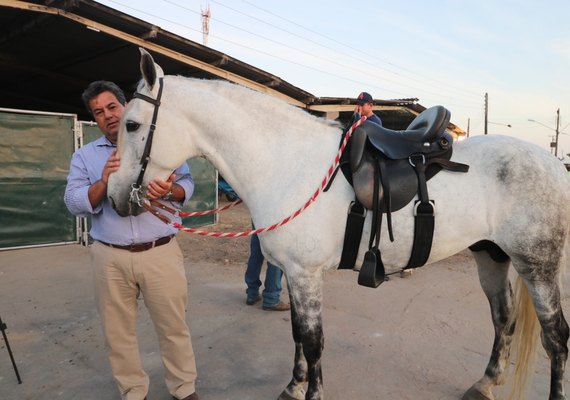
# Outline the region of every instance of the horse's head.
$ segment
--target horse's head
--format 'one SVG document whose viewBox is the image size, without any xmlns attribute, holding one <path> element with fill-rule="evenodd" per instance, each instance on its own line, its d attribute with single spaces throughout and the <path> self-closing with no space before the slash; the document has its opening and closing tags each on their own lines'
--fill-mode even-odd
<svg viewBox="0 0 570 400">
<path fill-rule="evenodd" d="M 118 140 L 118 147 L 120 155 L 120 167 L 118 171 L 110 175 L 108 187 L 108 196 L 118 214 L 122 216 L 139 214 L 144 211 L 141 206 L 141 201 L 145 196 L 146 188 L 151 180 L 158 178 L 166 179 L 187 158 L 180 154 L 179 144 L 174 140 L 169 140 L 168 133 L 175 129 L 172 108 L 167 96 L 163 96 L 164 74 L 160 66 L 156 64 L 150 54 L 141 48 L 141 58 L 140 67 L 143 78 L 137 87 L 137 91 L 127 106 L 122 116 Z"/>
</svg>

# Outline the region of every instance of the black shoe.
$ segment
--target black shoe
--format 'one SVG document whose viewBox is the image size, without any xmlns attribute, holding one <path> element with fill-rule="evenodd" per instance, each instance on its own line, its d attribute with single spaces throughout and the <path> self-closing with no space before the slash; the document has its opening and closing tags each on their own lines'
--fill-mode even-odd
<svg viewBox="0 0 570 400">
<path fill-rule="evenodd" d="M 199 400 L 199 398 L 195 391 L 194 393 L 180 400 Z M 179 400 L 174 397 L 173 396 L 173 400 Z"/>
<path fill-rule="evenodd" d="M 251 306 L 256 304 L 262 300 L 262 298 L 263 297 L 259 296 L 256 298 L 247 298 L 246 300 L 246 304 Z M 183 400 L 185 400 L 184 398 Z"/>
<path fill-rule="evenodd" d="M 262 308 L 267 311 L 286 311 L 290 310 L 290 305 L 281 301 L 277 304 L 272 306 L 265 306 L 265 304 Z"/>
</svg>

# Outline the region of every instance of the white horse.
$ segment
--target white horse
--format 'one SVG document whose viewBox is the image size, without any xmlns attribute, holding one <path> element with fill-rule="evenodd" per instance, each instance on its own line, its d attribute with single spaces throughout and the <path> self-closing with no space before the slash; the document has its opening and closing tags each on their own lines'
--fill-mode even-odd
<svg viewBox="0 0 570 400">
<path fill-rule="evenodd" d="M 490 303 L 495 334 L 491 357 L 483 377 L 466 391 L 464 400 L 493 399 L 492 388 L 502 381 L 516 327 L 526 331 L 534 319 L 533 303 L 540 326 L 532 332 L 521 332 L 527 349 L 542 327 L 542 343 L 551 361 L 550 400 L 565 399 L 563 383 L 569 332 L 561 307 L 560 277 L 566 262 L 570 221 L 570 181 L 560 161 L 532 144 L 512 138 L 491 135 L 471 138 L 455 145 L 452 160 L 470 165 L 469 173 L 441 172 L 429 181 L 429 195 L 438 203 L 432 249 L 427 263 L 444 259 L 476 243 L 474 254 L 482 287 Z M 122 119 L 119 140 L 122 167 L 110 177 L 108 195 L 120 215 L 137 214 L 143 211 L 129 200 L 130 187 L 140 173 L 140 162 L 154 114 L 158 111 L 150 159 L 141 182 L 144 188 L 150 179 L 167 176 L 189 157 L 204 156 L 215 166 L 246 203 L 256 227 L 265 227 L 277 222 L 302 206 L 320 184 L 338 151 L 341 127 L 274 98 L 228 82 L 166 76 L 146 51 L 142 50 L 141 68 L 143 79 L 136 90 L 143 95 L 129 102 Z M 339 175 L 328 190 L 297 218 L 280 228 L 260 235 L 264 256 L 284 269 L 290 294 L 293 335 L 296 348 L 292 379 L 280 395 L 280 399 L 324 399 L 321 362 L 324 339 L 321 318 L 323 271 L 337 268 L 341 254 L 347 210 L 354 197 L 353 188 Z M 388 241 L 384 231 L 380 246 L 387 273 L 402 269 L 409 259 L 413 240 L 412 203 L 392 214 L 395 242 Z M 522 304 L 519 314 L 533 312 L 528 324 L 514 317 L 518 297 L 525 295 L 532 300 Z M 519 276 L 520 290 L 513 296 L 507 274 L 511 263 Z M 358 262 L 362 260 L 371 226 L 367 216 Z M 518 363 L 524 367 L 528 353 L 518 355 Z M 161 91 L 160 103 L 152 104 Z"/>
</svg>

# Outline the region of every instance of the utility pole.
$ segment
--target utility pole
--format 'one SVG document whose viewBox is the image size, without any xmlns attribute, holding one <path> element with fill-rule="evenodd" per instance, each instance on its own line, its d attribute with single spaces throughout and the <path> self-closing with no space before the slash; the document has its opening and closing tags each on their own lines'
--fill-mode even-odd
<svg viewBox="0 0 570 400">
<path fill-rule="evenodd" d="M 561 129 L 560 128 L 560 108 L 558 108 L 556 112 L 556 129 L 542 123 L 533 119 L 528 119 L 528 121 L 536 123 L 550 130 L 555 132 L 555 135 L 551 136 L 552 140 L 550 143 L 551 152 L 553 149 L 553 153 L 557 158 L 558 156 L 559 133 L 565 134 L 569 133 L 564 132 L 565 128 L 570 125 L 570 123 Z"/>
<path fill-rule="evenodd" d="M 487 135 L 488 133 L 488 93 L 485 93 L 484 108 L 484 134 Z"/>
<path fill-rule="evenodd" d="M 469 137 L 470 129 L 470 118 L 468 118 L 467 125 L 467 132 L 466 136 Z"/>
<path fill-rule="evenodd" d="M 560 113 L 560 108 L 558 108 L 557 111 L 556 129 L 555 146 L 555 155 L 557 158 L 558 147 L 559 131 Z"/>
<path fill-rule="evenodd" d="M 551 140 L 550 144 L 551 154 L 555 155 L 554 154 L 556 150 L 556 148 L 555 135 L 550 135 L 549 137 Z"/>
</svg>

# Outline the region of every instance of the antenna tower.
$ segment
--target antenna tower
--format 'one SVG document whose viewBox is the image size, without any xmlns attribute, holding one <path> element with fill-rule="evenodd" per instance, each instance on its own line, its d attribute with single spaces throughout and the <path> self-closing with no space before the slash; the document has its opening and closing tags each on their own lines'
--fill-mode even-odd
<svg viewBox="0 0 570 400">
<path fill-rule="evenodd" d="M 203 45 L 206 46 L 208 45 L 209 27 L 209 20 L 211 16 L 210 6 L 209 3 L 206 9 L 203 9 L 201 6 L 202 25 L 203 41 Z"/>
</svg>

